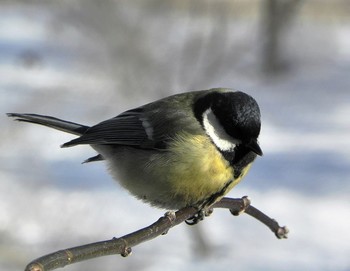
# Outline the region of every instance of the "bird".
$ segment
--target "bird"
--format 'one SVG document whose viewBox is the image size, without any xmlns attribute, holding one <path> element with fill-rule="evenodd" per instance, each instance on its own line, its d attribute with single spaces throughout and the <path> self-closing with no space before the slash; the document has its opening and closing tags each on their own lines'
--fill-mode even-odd
<svg viewBox="0 0 350 271">
<path fill-rule="evenodd" d="M 261 116 L 259 106 L 254 98 L 243 92 L 227 88 L 212 88 L 214 89 L 191 91 L 172 95 L 124 112 L 114 117 L 101 122 L 91 127 L 45 115 L 14 113 L 7 113 L 8 117 L 13 117 L 19 121 L 38 124 L 76 135 L 77 137 L 60 146 L 64 148 L 79 145 L 89 145 L 97 152 L 96 156 L 86 159 L 85 163 L 106 160 L 112 176 L 127 190 L 137 198 L 155 207 L 170 210 L 175 210 L 187 207 L 193 207 L 200 211 L 208 208 L 227 194 L 247 173 L 256 157 L 264 155 L 258 142 L 261 126 Z"/>
</svg>

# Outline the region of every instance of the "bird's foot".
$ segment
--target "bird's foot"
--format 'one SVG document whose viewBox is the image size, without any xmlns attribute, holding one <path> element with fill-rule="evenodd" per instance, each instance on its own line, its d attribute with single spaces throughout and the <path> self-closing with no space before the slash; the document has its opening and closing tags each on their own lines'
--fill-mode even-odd
<svg viewBox="0 0 350 271">
<path fill-rule="evenodd" d="M 211 208 L 201 208 L 196 214 L 190 218 L 184 221 L 188 225 L 195 225 L 204 219 L 205 217 L 210 216 L 213 211 L 213 209 Z"/>
</svg>

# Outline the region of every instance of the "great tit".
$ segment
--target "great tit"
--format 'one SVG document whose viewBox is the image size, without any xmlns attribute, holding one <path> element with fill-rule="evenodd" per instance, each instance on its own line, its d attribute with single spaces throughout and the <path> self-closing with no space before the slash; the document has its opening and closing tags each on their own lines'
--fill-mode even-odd
<svg viewBox="0 0 350 271">
<path fill-rule="evenodd" d="M 170 96 L 128 111 L 90 127 L 44 115 L 11 113 L 7 115 L 21 121 L 39 124 L 80 136 L 62 145 L 64 147 L 87 144 L 97 151 L 98 155 L 88 159 L 84 162 L 106 160 L 113 177 L 134 196 L 154 206 L 172 210 L 190 206 L 202 210 L 213 204 L 220 199 L 238 183 L 246 174 L 257 155 L 262 155 L 262 151 L 257 142 L 261 126 L 259 105 L 252 97 L 242 92 L 223 88 L 216 88 L 207 90 L 195 91 Z"/>
</svg>

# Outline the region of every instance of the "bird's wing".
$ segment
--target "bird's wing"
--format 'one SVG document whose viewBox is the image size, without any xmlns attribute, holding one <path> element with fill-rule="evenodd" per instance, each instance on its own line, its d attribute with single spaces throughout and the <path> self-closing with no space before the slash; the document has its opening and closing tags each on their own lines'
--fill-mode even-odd
<svg viewBox="0 0 350 271">
<path fill-rule="evenodd" d="M 185 99 L 189 96 L 182 95 L 173 96 L 172 99 L 166 99 L 160 100 L 155 103 L 151 103 L 125 112 L 113 118 L 109 119 L 89 128 L 82 136 L 66 143 L 61 146 L 66 147 L 80 144 L 101 145 L 118 145 L 131 146 L 146 149 L 166 149 L 169 142 L 181 133 L 197 134 L 204 131 L 192 112 L 191 99 Z M 194 95 L 190 93 L 187 95 Z"/>
<path fill-rule="evenodd" d="M 81 144 L 110 144 L 134 146 L 151 145 L 150 139 L 148 134 L 147 122 L 143 120 L 143 114 L 142 110 L 138 109 L 133 109 L 125 112 L 113 118 L 109 119 L 89 128 L 83 135 L 78 138 L 72 140 L 62 145 L 62 147 L 68 147 Z"/>
</svg>

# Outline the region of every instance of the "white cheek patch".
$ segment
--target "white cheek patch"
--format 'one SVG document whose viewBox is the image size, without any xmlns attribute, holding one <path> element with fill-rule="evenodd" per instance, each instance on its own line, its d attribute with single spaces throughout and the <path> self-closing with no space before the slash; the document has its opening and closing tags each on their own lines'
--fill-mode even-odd
<svg viewBox="0 0 350 271">
<path fill-rule="evenodd" d="M 140 118 L 140 119 L 142 122 L 143 129 L 144 128 L 149 140 L 153 140 L 153 128 L 149 121 L 145 118 Z"/>
<path fill-rule="evenodd" d="M 239 140 L 236 140 L 227 134 L 222 126 L 211 109 L 207 109 L 203 114 L 203 125 L 205 130 L 207 134 L 221 151 L 226 151 L 233 150 L 237 144 L 241 143 L 240 142 Z"/>
</svg>

